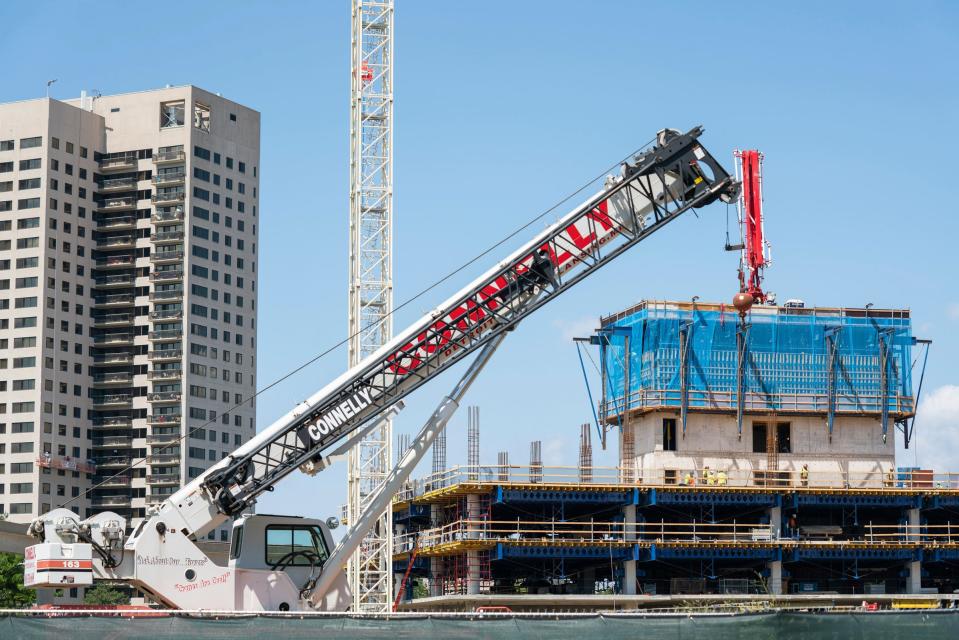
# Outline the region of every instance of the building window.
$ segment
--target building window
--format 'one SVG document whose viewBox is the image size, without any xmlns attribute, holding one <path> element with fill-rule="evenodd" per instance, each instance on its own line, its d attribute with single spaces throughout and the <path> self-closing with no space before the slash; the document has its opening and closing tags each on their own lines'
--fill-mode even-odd
<svg viewBox="0 0 959 640">
<path fill-rule="evenodd" d="M 165 102 L 160 104 L 160 128 L 163 129 L 183 126 L 184 122 L 184 101 L 179 101 Z"/>
<path fill-rule="evenodd" d="M 210 130 L 210 124 L 211 110 L 209 106 L 196 102 L 194 103 L 194 127 L 202 131 L 209 132 Z"/>
<path fill-rule="evenodd" d="M 676 420 L 672 418 L 664 418 L 662 422 L 663 450 L 666 451 L 676 451 Z"/>
<path fill-rule="evenodd" d="M 790 423 L 777 423 L 777 439 L 778 453 L 786 454 L 791 453 L 791 432 Z"/>
<path fill-rule="evenodd" d="M 21 149 L 40 147 L 42 144 L 42 137 L 38 137 L 24 138 L 20 140 L 20 145 Z"/>
<path fill-rule="evenodd" d="M 767 449 L 767 427 L 766 423 L 754 422 L 752 426 L 753 441 L 753 445 L 752 449 L 754 453 L 765 453 Z"/>
</svg>

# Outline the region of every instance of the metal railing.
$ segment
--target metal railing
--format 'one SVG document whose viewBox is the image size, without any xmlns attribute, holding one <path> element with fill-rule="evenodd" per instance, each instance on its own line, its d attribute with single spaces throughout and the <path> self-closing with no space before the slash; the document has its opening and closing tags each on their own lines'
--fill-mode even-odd
<svg viewBox="0 0 959 640">
<path fill-rule="evenodd" d="M 147 394 L 147 400 L 150 402 L 173 402 L 178 401 L 182 398 L 181 392 L 175 391 L 169 391 L 165 392 L 155 392 Z"/>
<path fill-rule="evenodd" d="M 178 379 L 182 378 L 182 370 L 178 369 L 172 369 L 168 370 L 153 370 L 147 373 L 147 380 L 165 380 Z"/>
<path fill-rule="evenodd" d="M 182 310 L 176 309 L 178 310 L 172 310 L 154 311 L 149 313 L 149 319 L 154 321 L 178 319 L 182 318 Z"/>
<path fill-rule="evenodd" d="M 147 417 L 147 423 L 152 426 L 175 426 L 180 425 L 182 416 L 178 414 L 160 414 L 158 415 L 152 415 Z"/>
<path fill-rule="evenodd" d="M 151 215 L 151 221 L 155 223 L 161 223 L 183 221 L 185 217 L 182 207 L 179 207 L 172 211 L 157 211 Z"/>
<path fill-rule="evenodd" d="M 150 434 L 146 436 L 146 440 L 147 444 L 154 444 L 171 443 L 180 439 L 181 435 L 178 431 L 177 433 L 161 434 Z"/>
<path fill-rule="evenodd" d="M 132 196 L 125 196 L 127 197 L 113 198 L 106 198 L 96 204 L 96 209 L 99 211 L 107 211 L 131 208 L 136 207 L 136 198 Z"/>
<path fill-rule="evenodd" d="M 771 523 L 733 521 L 718 523 L 691 521 L 652 521 L 636 522 L 583 520 L 569 521 L 545 520 L 507 520 L 461 519 L 442 526 L 399 535 L 394 537 L 394 554 L 411 552 L 415 541 L 421 551 L 461 543 L 475 544 L 572 545 L 590 544 L 607 546 L 641 544 L 723 545 L 764 544 L 792 548 L 815 546 L 922 546 L 959 544 L 959 525 L 945 524 L 920 525 L 864 523 L 855 527 L 827 526 L 799 526 L 794 530 L 777 530 Z"/>
<path fill-rule="evenodd" d="M 153 184 L 158 186 L 166 184 L 172 184 L 182 182 L 185 180 L 186 175 L 184 171 L 176 171 L 178 172 L 159 173 L 154 175 L 151 180 Z"/>
<path fill-rule="evenodd" d="M 93 384 L 99 384 L 131 383 L 132 383 L 133 377 L 133 373 L 122 372 L 117 373 L 95 374 L 93 377 Z"/>
<path fill-rule="evenodd" d="M 151 201 L 153 204 L 162 203 L 177 203 L 185 201 L 185 192 L 181 191 L 175 192 L 164 192 L 154 193 L 151 197 Z"/>
<path fill-rule="evenodd" d="M 154 331 L 149 332 L 149 339 L 154 340 L 162 340 L 177 339 L 183 336 L 183 332 L 181 329 L 166 329 L 168 330 Z"/>
<path fill-rule="evenodd" d="M 176 290 L 172 290 L 154 291 L 150 293 L 149 298 L 151 301 L 174 300 L 183 298 L 183 289 L 178 289 Z"/>
<path fill-rule="evenodd" d="M 94 282 L 96 286 L 100 287 L 118 285 L 132 285 L 134 282 L 134 276 L 131 274 L 117 274 L 119 275 L 104 276 L 95 278 Z"/>
<path fill-rule="evenodd" d="M 184 273 L 181 269 L 168 271 L 152 272 L 149 279 L 154 282 L 159 281 L 174 281 L 183 279 Z"/>
<path fill-rule="evenodd" d="M 94 326 L 117 324 L 124 324 L 133 322 L 134 318 L 134 314 L 125 313 L 120 314 L 108 314 L 94 317 L 93 322 Z"/>
<path fill-rule="evenodd" d="M 118 405 L 123 405 L 132 403 L 132 396 L 128 394 L 114 394 L 110 395 L 106 395 L 92 398 L 92 404 L 95 406 Z"/>
<path fill-rule="evenodd" d="M 107 248 L 119 246 L 135 245 L 135 237 L 131 235 L 129 236 L 118 236 L 103 238 L 99 238 L 97 241 L 97 248 Z"/>
<path fill-rule="evenodd" d="M 184 251 L 175 251 L 153 252 L 150 257 L 151 262 L 159 262 L 177 260 L 181 260 L 184 256 Z"/>
<path fill-rule="evenodd" d="M 156 454 L 151 454 L 147 460 L 149 464 L 167 464 L 180 461 L 180 453 L 158 453 Z"/>
<path fill-rule="evenodd" d="M 133 458 L 129 456 L 115 457 L 97 458 L 96 463 L 97 467 L 109 467 L 128 466 L 133 462 Z"/>
<path fill-rule="evenodd" d="M 120 156 L 122 157 L 104 158 L 99 161 L 99 167 L 101 171 L 113 171 L 123 169 L 132 169 L 137 167 L 137 160 L 136 156 Z"/>
<path fill-rule="evenodd" d="M 129 353 L 112 353 L 108 354 L 96 355 L 92 358 L 95 364 L 116 364 L 129 363 L 133 361 L 133 355 Z"/>
<path fill-rule="evenodd" d="M 98 187 L 100 191 L 124 189 L 132 189 L 136 188 L 136 178 L 132 177 L 125 177 L 123 178 L 117 178 L 104 180 L 99 183 Z"/>
<path fill-rule="evenodd" d="M 95 264 L 98 268 L 132 266 L 135 262 L 134 256 L 124 255 L 118 256 L 111 256 L 104 258 L 100 258 L 96 259 Z"/>
<path fill-rule="evenodd" d="M 129 436 L 107 436 L 109 437 L 95 438 L 92 441 L 92 447 L 133 447 L 133 439 Z"/>
<path fill-rule="evenodd" d="M 134 226 L 136 222 L 136 218 L 132 216 L 119 216 L 111 218 L 103 219 L 97 221 L 97 230 L 106 230 L 118 227 Z"/>
<path fill-rule="evenodd" d="M 181 240 L 184 238 L 184 231 L 161 231 L 150 235 L 150 240 L 153 242 L 165 242 Z"/>
<path fill-rule="evenodd" d="M 154 164 L 172 162 L 185 161 L 185 151 L 181 150 L 169 151 L 157 152 L 152 154 L 152 160 Z"/>
<path fill-rule="evenodd" d="M 180 475 L 177 473 L 168 473 L 164 474 L 147 474 L 147 482 L 151 484 L 178 484 L 180 481 Z"/>
<path fill-rule="evenodd" d="M 134 294 L 114 294 L 112 295 L 95 297 L 93 300 L 95 305 L 127 304 L 132 304 L 134 301 Z"/>
<path fill-rule="evenodd" d="M 95 496 L 91 498 L 91 506 L 126 506 L 130 504 L 133 498 L 129 496 Z"/>
<path fill-rule="evenodd" d="M 797 468 L 772 471 L 764 469 L 735 469 L 722 467 L 645 469 L 641 468 L 604 467 L 497 465 L 458 466 L 408 482 L 395 498 L 399 501 L 409 500 L 429 492 L 464 483 L 590 486 L 611 486 L 627 488 L 639 486 L 678 488 L 719 488 L 723 487 L 813 490 L 862 489 L 876 490 L 959 489 L 959 473 L 936 473 L 926 470 L 900 471 L 891 469 L 862 472 L 847 472 Z"/>
<path fill-rule="evenodd" d="M 148 353 L 148 360 L 155 360 L 178 359 L 182 357 L 182 350 L 180 349 L 170 350 L 153 350 Z"/>
<path fill-rule="evenodd" d="M 95 336 L 92 341 L 96 345 L 103 345 L 116 344 L 129 343 L 134 340 L 134 336 L 131 332 L 124 334 L 111 334 Z"/>
<path fill-rule="evenodd" d="M 122 418 L 104 418 L 97 420 L 92 423 L 92 426 L 96 428 L 127 428 L 132 426 L 132 420 L 129 418 L 120 417 Z"/>
</svg>

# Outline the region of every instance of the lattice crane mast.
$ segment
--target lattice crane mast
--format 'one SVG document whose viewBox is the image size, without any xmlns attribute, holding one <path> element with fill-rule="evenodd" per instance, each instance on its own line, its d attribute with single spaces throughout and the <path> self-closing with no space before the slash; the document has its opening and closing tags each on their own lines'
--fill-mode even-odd
<svg viewBox="0 0 959 640">
<path fill-rule="evenodd" d="M 653 146 L 622 165 L 620 175 L 608 177 L 603 188 L 405 330 L 157 506 L 128 536 L 123 516 L 103 512 L 83 521 L 63 507 L 35 519 L 29 530 L 43 542 L 27 549 L 25 583 L 38 587 L 91 584 L 93 577 L 127 582 L 169 607 L 183 608 L 262 610 L 337 610 L 349 606 L 350 599 L 342 567 L 327 556 L 333 541 L 325 522 L 285 516 L 246 515 L 258 496 L 298 468 L 311 475 L 327 467 L 329 456 L 391 414 L 403 397 L 479 349 L 470 370 L 479 370 L 493 349 L 520 321 L 690 209 L 702 207 L 720 198 L 729 203 L 738 196 L 738 183 L 698 141 L 703 129 L 698 127 L 686 133 L 672 130 L 660 131 Z M 234 519 L 230 565 L 216 566 L 194 542 L 228 519 Z M 387 480 L 387 487 L 406 477 L 415 465 L 407 454 Z M 468 386 L 461 381 L 447 399 L 455 404 Z M 359 529 L 373 521 L 375 513 L 353 524 Z M 449 409 L 446 401 L 434 416 Z"/>
</svg>

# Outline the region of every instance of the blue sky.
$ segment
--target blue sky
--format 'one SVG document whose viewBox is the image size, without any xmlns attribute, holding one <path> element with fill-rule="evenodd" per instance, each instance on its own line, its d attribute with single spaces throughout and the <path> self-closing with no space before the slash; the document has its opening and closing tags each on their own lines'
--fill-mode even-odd
<svg viewBox="0 0 959 640">
<path fill-rule="evenodd" d="M 705 145 L 730 164 L 733 148 L 756 147 L 765 153 L 765 195 L 774 262 L 766 281 L 781 300 L 798 297 L 818 306 L 911 307 L 917 334 L 934 339 L 924 391 L 930 406 L 917 422 L 919 462 L 959 470 L 951 452 L 959 445 L 959 268 L 955 176 L 959 8 L 950 2 L 857 3 L 441 2 L 397 0 L 395 143 L 395 299 L 402 301 L 558 200 L 665 127 L 706 126 Z M 349 2 L 182 2 L 7 2 L 0 5 L 5 60 L 0 101 L 40 97 L 46 80 L 57 77 L 51 96 L 66 99 L 95 88 L 104 94 L 192 83 L 257 109 L 262 113 L 259 381 L 266 384 L 346 336 L 348 209 Z M 589 407 L 571 336 L 587 334 L 599 316 L 645 298 L 727 300 L 736 292 L 735 255 L 724 253 L 725 208 L 718 204 L 674 224 L 524 323 L 507 341 L 468 398 L 482 407 L 482 458 L 489 461 L 506 449 L 515 463 L 528 461 L 528 441 L 541 439 L 547 464 L 575 464 L 578 425 L 590 419 Z M 261 511 L 327 516 L 345 501 L 345 469 L 341 465 L 312 480 L 298 474 L 263 500 Z M 262 397 L 257 413 L 264 426 L 343 370 L 347 355 L 341 349 Z M 454 381 L 453 373 L 417 392 L 395 425 L 398 432 L 414 432 Z M 395 326 L 403 327 L 468 280 L 470 273 L 397 314 Z M 465 460 L 465 411 L 450 424 L 449 461 Z"/>
</svg>

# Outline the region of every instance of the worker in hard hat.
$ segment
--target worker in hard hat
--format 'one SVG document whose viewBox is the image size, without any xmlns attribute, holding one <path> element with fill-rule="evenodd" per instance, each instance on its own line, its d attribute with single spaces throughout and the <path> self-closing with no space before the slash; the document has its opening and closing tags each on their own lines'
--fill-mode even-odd
<svg viewBox="0 0 959 640">
<path fill-rule="evenodd" d="M 808 486 L 809 473 L 808 464 L 804 463 L 801 469 L 800 474 L 801 484 L 804 488 Z"/>
<path fill-rule="evenodd" d="M 704 468 L 705 479 L 705 483 L 711 486 L 715 484 L 715 476 L 710 468 L 708 466 Z"/>
<path fill-rule="evenodd" d="M 687 471 L 684 477 L 684 484 L 688 486 L 695 485 L 695 476 L 691 471 Z"/>
<path fill-rule="evenodd" d="M 720 469 L 717 474 L 717 485 L 721 486 L 725 486 L 727 483 L 727 475 L 725 470 Z"/>
</svg>

